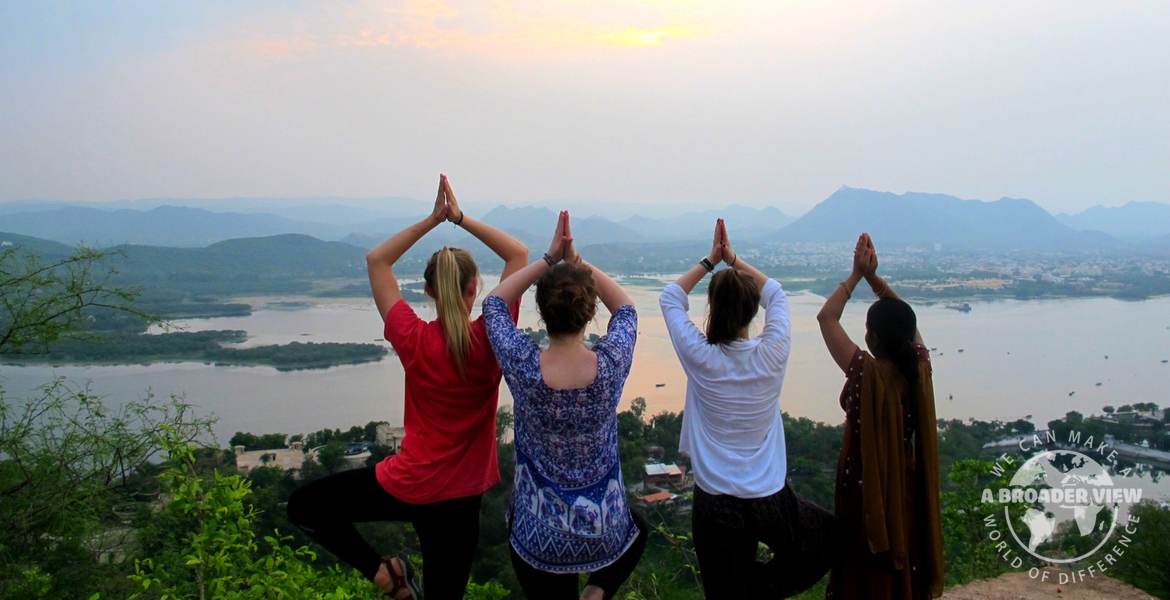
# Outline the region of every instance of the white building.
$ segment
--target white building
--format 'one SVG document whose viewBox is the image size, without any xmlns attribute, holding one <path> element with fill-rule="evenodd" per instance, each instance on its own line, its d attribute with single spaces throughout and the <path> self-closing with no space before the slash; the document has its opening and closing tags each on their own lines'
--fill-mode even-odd
<svg viewBox="0 0 1170 600">
<path fill-rule="evenodd" d="M 298 471 L 302 469 L 306 458 L 301 442 L 295 440 L 289 448 L 262 450 L 246 451 L 242 445 L 238 445 L 233 448 L 238 471 L 242 474 L 248 474 L 251 470 L 261 467 L 273 467 L 288 471 Z"/>
<path fill-rule="evenodd" d="M 376 432 L 375 441 L 377 445 L 386 447 L 390 449 L 392 453 L 397 453 L 400 449 L 402 440 L 405 435 L 405 429 L 402 427 L 393 427 L 387 423 L 379 423 L 376 427 Z"/>
</svg>

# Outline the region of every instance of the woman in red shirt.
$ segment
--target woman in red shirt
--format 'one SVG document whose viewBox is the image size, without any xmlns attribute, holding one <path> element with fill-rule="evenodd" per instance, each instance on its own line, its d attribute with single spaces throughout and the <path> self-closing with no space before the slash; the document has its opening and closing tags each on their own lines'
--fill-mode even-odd
<svg viewBox="0 0 1170 600">
<path fill-rule="evenodd" d="M 375 521 L 406 521 L 412 523 L 419 537 L 424 563 L 423 579 L 428 600 L 458 599 L 463 597 L 478 540 L 481 495 L 499 481 L 495 420 L 501 372 L 486 336 L 483 318 L 469 319 L 480 286 L 478 268 L 468 251 L 447 246 L 432 255 L 424 272 L 426 293 L 434 299 L 439 319 L 428 322 L 420 319 L 402 296 L 392 265 L 427 232 L 447 220 L 462 227 L 506 261 L 501 280 L 527 264 L 527 246 L 503 232 L 462 213 L 447 178 L 442 175 L 432 214 L 380 244 L 367 255 L 369 276 L 376 305 L 384 319 L 386 339 L 391 343 L 405 368 L 405 434 L 400 451 L 374 467 L 343 472 L 311 482 L 295 491 L 287 503 L 290 520 L 336 556 L 358 569 L 392 598 L 419 598 L 421 594 L 407 561 L 400 557 L 382 558 L 359 534 L 353 523 Z M 518 317 L 518 301 L 508 308 L 514 322 Z"/>
</svg>

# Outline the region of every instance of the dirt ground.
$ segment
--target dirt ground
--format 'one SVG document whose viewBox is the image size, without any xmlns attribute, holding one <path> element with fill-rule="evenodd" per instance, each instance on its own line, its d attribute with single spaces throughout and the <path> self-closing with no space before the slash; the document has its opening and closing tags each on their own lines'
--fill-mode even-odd
<svg viewBox="0 0 1170 600">
<path fill-rule="evenodd" d="M 1056 583 L 1059 571 L 1055 569 L 1049 569 L 1049 582 L 1042 582 L 1038 579 L 1032 579 L 1026 572 L 1010 573 L 991 579 L 974 582 L 966 585 L 946 590 L 942 596 L 943 600 L 997 600 L 1042 599 L 1083 600 L 1106 598 L 1113 600 L 1156 600 L 1155 598 L 1129 585 L 1108 577 L 1100 576 L 1062 585 Z"/>
</svg>

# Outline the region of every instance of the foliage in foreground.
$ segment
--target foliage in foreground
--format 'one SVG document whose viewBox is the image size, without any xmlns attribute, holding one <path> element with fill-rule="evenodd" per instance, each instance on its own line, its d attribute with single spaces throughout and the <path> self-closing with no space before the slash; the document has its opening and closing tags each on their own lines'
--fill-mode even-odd
<svg viewBox="0 0 1170 600">
<path fill-rule="evenodd" d="M 142 588 L 130 598 L 221 598 L 227 600 L 278 598 L 320 598 L 324 600 L 344 600 L 375 597 L 373 587 L 353 570 L 334 567 L 318 571 L 313 565 L 314 553 L 306 547 L 290 547 L 289 538 L 274 532 L 259 541 L 254 530 L 257 510 L 246 502 L 251 493 L 251 483 L 238 475 L 225 475 L 216 471 L 203 476 L 197 471 L 195 452 L 185 441 L 167 431 L 160 443 L 169 455 L 169 464 L 159 477 L 169 498 L 157 518 L 168 525 L 169 531 L 186 531 L 185 544 L 173 546 L 154 556 L 138 560 L 130 579 Z"/>
</svg>

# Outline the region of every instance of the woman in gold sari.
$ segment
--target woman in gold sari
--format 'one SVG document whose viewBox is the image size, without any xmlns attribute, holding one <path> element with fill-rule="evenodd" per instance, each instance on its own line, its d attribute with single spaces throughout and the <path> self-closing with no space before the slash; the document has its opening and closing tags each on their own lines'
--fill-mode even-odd
<svg viewBox="0 0 1170 600">
<path fill-rule="evenodd" d="M 848 378 L 839 399 L 846 416 L 842 451 L 837 464 L 836 511 L 840 527 L 842 548 L 831 576 L 827 597 L 837 599 L 915 599 L 941 596 L 943 575 L 939 495 L 938 444 L 930 360 L 917 327 L 914 310 L 896 295 L 877 273 L 877 255 L 868 233 L 860 236 L 855 250 L 852 274 L 837 286 L 817 316 L 829 352 Z M 865 341 L 868 353 L 852 341 L 839 322 L 845 305 L 861 278 L 867 281 L 878 299 L 867 310 Z"/>
</svg>

